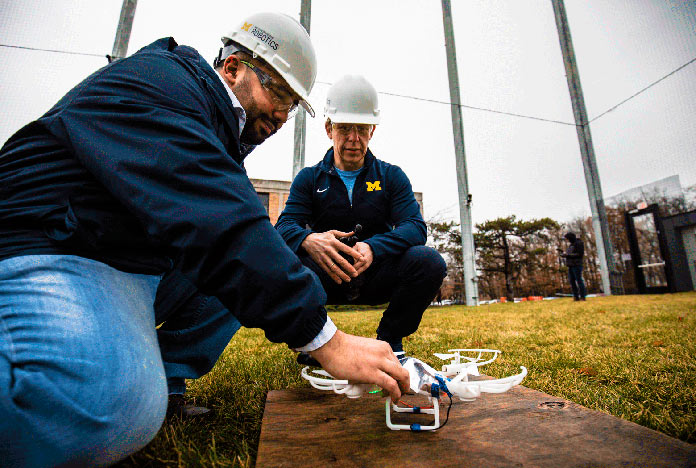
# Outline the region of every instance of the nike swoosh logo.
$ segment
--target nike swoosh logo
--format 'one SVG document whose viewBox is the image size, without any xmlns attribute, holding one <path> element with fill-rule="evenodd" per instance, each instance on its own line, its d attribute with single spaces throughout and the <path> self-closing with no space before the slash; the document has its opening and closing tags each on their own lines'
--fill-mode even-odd
<svg viewBox="0 0 696 468">
<path fill-rule="evenodd" d="M 328 187 L 322 190 L 317 189 L 317 193 L 322 193 L 326 191 L 327 189 L 328 191 Z"/>
</svg>

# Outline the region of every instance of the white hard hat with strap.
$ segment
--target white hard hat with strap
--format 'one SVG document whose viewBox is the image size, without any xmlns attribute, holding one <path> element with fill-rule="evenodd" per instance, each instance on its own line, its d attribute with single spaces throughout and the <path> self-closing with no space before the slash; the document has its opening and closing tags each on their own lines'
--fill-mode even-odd
<svg viewBox="0 0 696 468">
<path fill-rule="evenodd" d="M 277 13 L 258 13 L 250 16 L 241 22 L 239 26 L 221 38 L 224 45 L 215 62 L 215 67 L 230 55 L 237 51 L 242 50 L 249 52 L 255 57 L 259 57 L 280 74 L 294 92 L 301 97 L 300 105 L 314 118 L 315 112 L 307 100 L 316 79 L 317 69 L 316 55 L 308 33 L 298 21 L 288 15 Z"/>
</svg>

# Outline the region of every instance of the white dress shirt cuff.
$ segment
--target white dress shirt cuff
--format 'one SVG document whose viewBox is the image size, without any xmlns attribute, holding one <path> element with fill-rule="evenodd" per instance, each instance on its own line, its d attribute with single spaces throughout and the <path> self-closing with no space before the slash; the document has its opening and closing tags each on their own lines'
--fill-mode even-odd
<svg viewBox="0 0 696 468">
<path fill-rule="evenodd" d="M 329 341 L 333 337 L 337 330 L 337 328 L 333 322 L 332 322 L 331 318 L 327 316 L 327 320 L 323 328 L 319 333 L 314 339 L 304 346 L 300 348 L 295 348 L 296 351 L 303 352 L 310 352 L 315 350 L 321 347 Z"/>
</svg>

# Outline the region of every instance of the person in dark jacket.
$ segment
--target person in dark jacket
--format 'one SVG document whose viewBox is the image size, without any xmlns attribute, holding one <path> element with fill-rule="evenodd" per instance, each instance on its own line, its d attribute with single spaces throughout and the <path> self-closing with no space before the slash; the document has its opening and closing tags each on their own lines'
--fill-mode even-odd
<svg viewBox="0 0 696 468">
<path fill-rule="evenodd" d="M 192 48 L 178 45 L 172 38 L 162 39 L 95 72 L 66 94 L 51 110 L 13 135 L 0 150 L 0 446 L 0 463 L 4 466 L 87 466 L 112 464 L 145 446 L 157 433 L 168 405 L 165 360 L 199 369 L 198 356 L 182 355 L 182 341 L 158 342 L 156 323 L 175 335 L 177 322 L 190 346 L 214 350 L 240 325 L 264 329 L 267 339 L 309 352 L 336 377 L 379 385 L 397 399 L 408 386 L 408 375 L 385 343 L 340 332 L 325 314 L 325 294 L 315 275 L 300 262 L 275 231 L 242 165 L 246 155 L 281 127 L 298 103 L 314 115 L 306 100 L 316 77 L 315 55 L 308 35 L 298 22 L 285 15 L 266 13 L 250 16 L 226 37 L 214 69 Z M 157 289 L 165 272 L 174 283 L 192 286 L 177 297 L 159 293 L 157 313 L 154 306 Z M 203 298 L 195 312 L 180 304 L 188 297 Z M 225 306 L 208 308 L 211 298 Z M 222 336 L 209 335 L 218 328 Z M 212 309 L 218 316 L 204 316 Z"/>
<path fill-rule="evenodd" d="M 572 232 L 568 232 L 563 236 L 569 243 L 567 250 L 564 252 L 560 249 L 560 256 L 565 259 L 565 262 L 568 268 L 568 278 L 573 294 L 575 301 L 586 301 L 586 287 L 582 275 L 584 251 L 584 243 Z"/>
<path fill-rule="evenodd" d="M 377 92 L 363 76 L 346 75 L 331 86 L 327 94 L 325 131 L 333 143 L 321 162 L 300 171 L 292 183 L 287 203 L 276 224 L 276 229 L 302 262 L 318 276 L 327 295 L 329 304 L 380 304 L 389 303 L 376 330 L 377 338 L 389 343 L 395 352 L 403 351 L 402 339 L 417 330 L 425 310 L 437 293 L 446 274 L 445 262 L 437 251 L 426 246 L 426 228 L 408 178 L 399 167 L 375 158 L 367 146 L 379 121 Z M 298 356 L 299 361 L 311 362 L 302 356 Z"/>
</svg>

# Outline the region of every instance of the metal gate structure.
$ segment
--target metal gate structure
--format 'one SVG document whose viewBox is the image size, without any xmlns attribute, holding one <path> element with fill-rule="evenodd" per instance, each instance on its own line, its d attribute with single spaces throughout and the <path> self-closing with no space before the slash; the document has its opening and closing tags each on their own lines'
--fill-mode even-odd
<svg viewBox="0 0 696 468">
<path fill-rule="evenodd" d="M 672 291 L 671 276 L 671 265 L 669 261 L 664 233 L 657 203 L 644 208 L 632 210 L 625 213 L 626 228 L 636 285 L 640 293 L 665 293 Z"/>
</svg>

